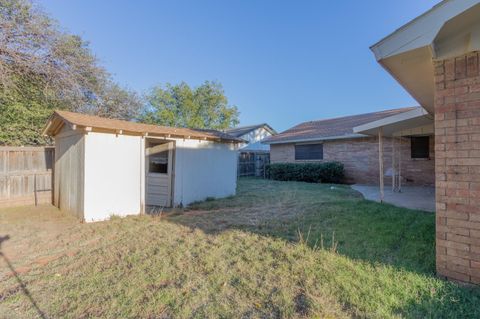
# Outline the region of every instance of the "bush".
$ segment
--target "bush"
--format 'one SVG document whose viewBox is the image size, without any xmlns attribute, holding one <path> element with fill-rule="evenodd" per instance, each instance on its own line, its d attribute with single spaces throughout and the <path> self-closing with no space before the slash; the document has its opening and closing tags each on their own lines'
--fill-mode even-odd
<svg viewBox="0 0 480 319">
<path fill-rule="evenodd" d="M 267 175 L 270 179 L 284 181 L 299 181 L 313 183 L 340 183 L 343 181 L 344 173 L 344 164 L 337 162 L 327 162 L 323 163 L 278 163 L 267 165 Z"/>
</svg>

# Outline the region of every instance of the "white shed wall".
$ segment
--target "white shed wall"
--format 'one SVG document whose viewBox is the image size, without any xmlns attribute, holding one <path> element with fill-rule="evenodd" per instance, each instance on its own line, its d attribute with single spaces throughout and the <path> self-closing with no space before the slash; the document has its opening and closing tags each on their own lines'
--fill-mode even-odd
<svg viewBox="0 0 480 319">
<path fill-rule="evenodd" d="M 144 140 L 139 136 L 117 135 L 113 134 L 90 132 L 85 137 L 85 193 L 84 214 L 85 221 L 96 221 L 108 219 L 111 215 L 122 216 L 140 214 L 141 210 L 142 196 L 143 170 L 142 172 L 144 158 L 143 147 Z"/>
<path fill-rule="evenodd" d="M 216 143 L 208 141 L 188 140 L 176 140 L 175 160 L 174 193 L 174 206 L 184 205 L 185 206 L 195 201 L 205 200 L 208 196 L 218 198 L 234 195 L 236 191 L 236 184 L 237 178 L 236 174 L 237 158 L 236 147 L 232 144 Z"/>
<path fill-rule="evenodd" d="M 67 211 L 88 222 L 106 220 L 113 216 L 136 215 L 142 213 L 145 195 L 145 139 L 138 136 L 118 135 L 107 133 L 91 132 L 87 133 L 71 131 L 59 133 L 55 138 L 56 143 L 55 202 L 61 209 Z M 173 187 L 174 191 L 173 206 L 185 205 L 211 197 L 219 198 L 234 195 L 236 191 L 237 150 L 235 145 L 206 141 L 175 139 Z"/>
<path fill-rule="evenodd" d="M 84 188 L 84 151 L 85 135 L 70 129 L 65 125 L 60 133 L 55 136 L 55 156 L 54 179 L 54 205 L 63 211 L 67 212 L 83 220 Z"/>
</svg>

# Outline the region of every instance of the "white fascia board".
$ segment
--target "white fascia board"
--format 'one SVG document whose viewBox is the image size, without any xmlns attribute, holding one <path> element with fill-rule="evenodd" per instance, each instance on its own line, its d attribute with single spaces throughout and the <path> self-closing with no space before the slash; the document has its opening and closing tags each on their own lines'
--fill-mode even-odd
<svg viewBox="0 0 480 319">
<path fill-rule="evenodd" d="M 425 116 L 429 116 L 429 113 L 424 109 L 420 107 L 419 108 L 409 111 L 388 117 L 375 121 L 364 124 L 353 128 L 354 132 L 359 134 L 369 130 L 378 128 L 383 127 L 397 123 L 402 122 L 421 117 Z"/>
<path fill-rule="evenodd" d="M 472 7 L 480 2 L 480 0 L 444 0 L 431 9 L 403 26 L 377 43 L 370 47 L 378 61 L 402 53 L 423 47 L 431 46 L 436 36 L 444 24 L 449 20 Z"/>
<path fill-rule="evenodd" d="M 349 139 L 356 138 L 360 138 L 369 137 L 369 136 L 362 134 L 347 134 L 345 135 L 338 136 L 324 137 L 313 138 L 303 139 L 299 139 L 285 140 L 275 141 L 269 142 L 271 141 L 265 141 L 261 143 L 266 144 L 271 144 L 269 145 L 278 144 L 287 144 L 294 143 L 315 142 L 319 142 L 333 140 Z"/>
<path fill-rule="evenodd" d="M 278 134 L 275 129 L 272 128 L 269 124 L 265 123 L 266 124 L 262 127 L 266 130 L 271 134 L 274 135 Z"/>
</svg>

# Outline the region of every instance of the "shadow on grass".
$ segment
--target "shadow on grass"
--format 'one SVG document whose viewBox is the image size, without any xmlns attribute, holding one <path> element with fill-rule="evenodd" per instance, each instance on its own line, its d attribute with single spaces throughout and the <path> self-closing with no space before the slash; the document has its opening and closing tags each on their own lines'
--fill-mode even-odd
<svg viewBox="0 0 480 319">
<path fill-rule="evenodd" d="M 274 237 L 294 243 L 302 239 L 312 248 L 335 248 L 339 253 L 350 258 L 364 261 L 374 264 L 380 263 L 427 275 L 433 275 L 435 271 L 435 215 L 431 213 L 406 209 L 361 199 L 356 192 L 345 186 L 320 185 L 300 183 L 286 183 L 282 185 L 274 181 L 275 188 L 264 191 L 254 188 L 250 191 L 240 190 L 238 196 L 226 199 L 197 203 L 182 213 L 171 216 L 169 220 L 191 228 L 197 228 L 208 234 L 213 234 L 232 229 L 237 229 L 265 236 Z M 288 185 L 292 185 L 292 192 L 287 195 L 285 189 Z M 248 185 L 240 184 L 241 189 L 251 185 L 252 181 L 248 180 Z M 275 195 L 269 198 L 272 192 L 278 194 L 278 199 Z M 254 183 L 265 183 L 265 181 L 255 181 Z M 314 192 L 323 192 L 317 196 Z"/>
<path fill-rule="evenodd" d="M 10 239 L 10 238 L 9 234 L 5 236 L 0 236 L 0 255 L 4 260 L 10 270 L 14 276 L 18 284 L 24 295 L 25 295 L 32 305 L 39 317 L 43 319 L 46 319 L 47 317 L 44 312 L 40 309 L 37 303 L 32 296 L 25 284 L 20 277 L 17 271 L 16 271 L 8 258 L 1 249 L 1 245 L 6 241 Z"/>
<path fill-rule="evenodd" d="M 197 203 L 183 214 L 173 216 L 168 220 L 193 228 L 198 228 L 206 233 L 213 234 L 232 229 L 236 229 L 297 243 L 301 239 L 311 247 L 335 248 L 338 253 L 351 259 L 366 262 L 372 266 L 389 266 L 400 272 L 411 272 L 423 277 L 414 283 L 421 286 L 427 283 L 432 284 L 431 293 L 420 295 L 409 304 L 398 309 L 399 314 L 407 313 L 420 318 L 435 313 L 435 317 L 456 317 L 460 313 L 467 316 L 480 316 L 480 289 L 466 287 L 452 283 L 435 280 L 435 214 L 396 207 L 392 205 L 363 200 L 357 193 L 346 186 L 267 181 L 246 179 L 239 181 L 238 195 L 231 198 Z"/>
</svg>

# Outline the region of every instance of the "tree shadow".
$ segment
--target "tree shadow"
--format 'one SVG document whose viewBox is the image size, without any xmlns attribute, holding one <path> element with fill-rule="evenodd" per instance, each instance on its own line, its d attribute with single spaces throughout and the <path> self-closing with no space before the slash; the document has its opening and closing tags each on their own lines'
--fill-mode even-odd
<svg viewBox="0 0 480 319">
<path fill-rule="evenodd" d="M 239 230 L 296 243 L 300 241 L 312 248 L 322 248 L 336 251 L 349 258 L 375 264 L 380 263 L 427 275 L 433 275 L 435 271 L 435 216 L 431 213 L 408 210 L 390 205 L 349 198 L 342 200 L 334 200 L 311 204 L 299 202 L 291 202 L 280 205 L 254 205 L 250 207 L 219 207 L 213 202 L 201 203 L 192 209 L 166 217 L 171 221 L 193 229 L 199 229 L 208 234 L 215 234 L 230 230 Z"/>
<path fill-rule="evenodd" d="M 0 255 L 4 260 L 10 270 L 14 276 L 19 286 L 23 293 L 27 298 L 30 302 L 40 318 L 45 319 L 47 318 L 46 314 L 42 311 L 28 289 L 25 283 L 23 282 L 18 273 L 13 266 L 11 262 L 1 249 L 2 243 L 10 239 L 10 235 L 6 235 L 4 236 L 0 236 Z"/>
</svg>

